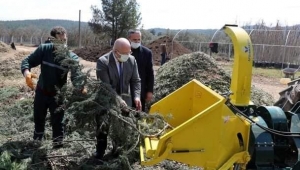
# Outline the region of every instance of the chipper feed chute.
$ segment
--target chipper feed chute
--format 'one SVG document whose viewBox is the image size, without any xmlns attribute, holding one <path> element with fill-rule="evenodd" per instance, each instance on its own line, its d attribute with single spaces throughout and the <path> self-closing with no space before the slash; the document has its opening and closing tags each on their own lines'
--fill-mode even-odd
<svg viewBox="0 0 300 170">
<path fill-rule="evenodd" d="M 167 122 L 174 128 L 158 138 L 150 138 L 148 137 L 144 139 L 145 147 L 141 147 L 141 159 L 143 165 L 153 165 L 167 159 L 185 163 L 192 166 L 209 167 L 213 169 L 218 169 L 224 164 L 226 170 L 235 163 L 247 163 L 250 158 L 247 151 L 248 145 L 249 127 L 249 123 L 232 113 L 230 109 L 225 104 L 226 99 L 196 80 L 193 80 L 188 83 L 152 106 L 150 112 L 165 115 L 171 114 L 173 118 Z M 147 161 L 144 157 L 149 158 Z M 228 163 L 225 165 L 226 159 Z"/>
<path fill-rule="evenodd" d="M 150 114 L 154 113 L 158 113 L 165 116 L 172 115 L 172 119 L 166 121 L 174 128 L 168 130 L 162 135 L 156 138 L 150 137 L 143 138 L 145 144 L 140 147 L 142 165 L 153 165 L 165 160 L 173 160 L 193 166 L 205 167 L 205 169 L 220 169 L 225 170 L 232 169 L 234 164 L 238 164 L 238 166 L 245 167 L 248 162 L 251 158 L 248 152 L 250 131 L 250 123 L 244 117 L 234 114 L 230 107 L 226 106 L 226 99 L 197 80 L 192 80 L 183 86 L 151 106 Z M 235 50 L 234 55 L 235 59 L 230 90 L 234 93 L 230 97 L 232 103 L 236 106 L 241 107 L 248 106 L 250 102 L 250 94 L 253 56 L 253 51 L 250 38 L 247 33 L 243 29 L 236 26 L 227 26 L 223 27 L 224 31 L 230 36 Z"/>
</svg>

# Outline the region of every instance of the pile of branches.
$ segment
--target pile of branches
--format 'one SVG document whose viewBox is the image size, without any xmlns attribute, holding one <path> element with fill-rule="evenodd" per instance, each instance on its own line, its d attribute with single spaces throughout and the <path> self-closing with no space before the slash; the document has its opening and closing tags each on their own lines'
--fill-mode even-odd
<svg viewBox="0 0 300 170">
<path fill-rule="evenodd" d="M 216 60 L 210 56 L 202 52 L 193 52 L 195 53 L 186 54 L 173 59 L 166 63 L 158 69 L 155 77 L 154 90 L 155 98 L 150 104 L 155 103 L 193 79 L 195 79 L 199 81 L 213 90 L 221 94 L 224 93 L 228 93 L 230 90 L 231 75 L 217 64 Z M 251 88 L 251 98 L 252 102 L 256 105 L 272 105 L 274 102 L 274 98 L 269 94 L 253 86 Z"/>
</svg>

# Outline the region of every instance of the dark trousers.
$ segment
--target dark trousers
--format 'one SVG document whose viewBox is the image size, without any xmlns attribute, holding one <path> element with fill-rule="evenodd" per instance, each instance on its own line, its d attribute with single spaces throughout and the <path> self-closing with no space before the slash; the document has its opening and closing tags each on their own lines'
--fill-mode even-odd
<svg viewBox="0 0 300 170">
<path fill-rule="evenodd" d="M 145 111 L 145 99 L 142 98 L 141 100 L 142 110 L 144 113 Z"/>
<path fill-rule="evenodd" d="M 107 139 L 109 131 L 109 125 L 108 120 L 103 120 L 106 118 L 108 118 L 103 114 L 108 114 L 107 111 L 101 111 L 103 112 L 99 115 L 96 115 L 96 121 L 97 125 L 96 130 L 96 136 L 97 142 L 96 147 L 97 157 L 99 158 L 103 158 L 105 151 L 107 147 Z"/>
<path fill-rule="evenodd" d="M 53 133 L 52 138 L 53 136 L 53 142 L 60 142 L 63 140 L 64 132 L 63 118 L 64 116 L 64 110 L 60 109 L 56 109 L 63 103 L 61 102 L 57 102 L 54 95 L 45 95 L 42 90 L 37 88 L 35 95 L 34 104 L 34 121 L 35 125 L 34 129 L 34 140 L 40 140 L 44 137 L 45 125 L 45 121 L 47 114 L 47 113 L 48 108 L 50 113 L 51 119 L 50 118 Z"/>
<path fill-rule="evenodd" d="M 161 53 L 161 67 L 164 63 L 165 65 L 166 59 L 166 53 Z"/>
</svg>

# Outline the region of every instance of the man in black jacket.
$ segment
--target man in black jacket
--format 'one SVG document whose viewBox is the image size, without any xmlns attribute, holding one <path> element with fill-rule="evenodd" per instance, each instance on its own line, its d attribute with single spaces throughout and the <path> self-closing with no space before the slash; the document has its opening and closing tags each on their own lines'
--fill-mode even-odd
<svg viewBox="0 0 300 170">
<path fill-rule="evenodd" d="M 130 41 L 132 54 L 135 58 L 138 66 L 139 75 L 141 79 L 141 95 L 142 111 L 145 111 L 145 102 L 147 102 L 151 100 L 153 96 L 154 77 L 153 64 L 153 60 L 152 51 L 146 47 L 142 45 L 141 44 L 141 36 L 142 36 L 140 31 L 136 29 L 132 30 L 129 30 L 128 35 L 128 40 Z"/>
<path fill-rule="evenodd" d="M 85 89 L 83 87 L 83 83 L 80 83 L 80 71 L 79 67 L 74 69 L 62 66 L 55 53 L 56 47 L 52 42 L 47 44 L 41 44 L 34 52 L 24 59 L 22 60 L 21 67 L 21 71 L 25 78 L 27 85 L 33 90 L 35 90 L 34 109 L 34 124 L 35 122 L 33 140 L 40 140 L 44 137 L 45 125 L 46 117 L 48 108 L 51 115 L 51 122 L 53 133 L 53 144 L 54 148 L 58 148 L 62 146 L 64 131 L 63 116 L 64 118 L 64 110 L 59 108 L 63 104 L 61 100 L 56 100 L 58 89 L 60 89 L 66 84 L 67 80 L 67 74 L 70 69 L 71 75 L 71 80 L 73 84 L 77 89 L 81 90 L 83 94 L 86 93 Z M 64 27 L 58 26 L 52 29 L 50 34 L 59 42 L 62 42 L 56 45 L 66 50 L 67 50 L 66 46 L 67 40 L 67 33 Z M 40 65 L 41 71 L 38 81 L 36 86 L 33 82 L 33 78 L 37 78 L 37 74 L 31 73 L 31 69 Z M 75 62 L 79 62 L 79 58 L 74 52 L 69 52 L 65 57 L 75 61 Z M 74 82 L 79 81 L 76 83 Z"/>
</svg>

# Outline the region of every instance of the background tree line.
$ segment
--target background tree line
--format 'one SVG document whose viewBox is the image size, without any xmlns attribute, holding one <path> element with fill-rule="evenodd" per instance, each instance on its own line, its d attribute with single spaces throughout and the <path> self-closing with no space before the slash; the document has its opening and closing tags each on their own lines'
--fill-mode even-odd
<svg viewBox="0 0 300 170">
<path fill-rule="evenodd" d="M 140 28 L 143 35 L 142 40 L 145 45 L 161 36 L 174 36 L 178 30 L 173 30 L 160 28 L 144 29 L 141 23 L 141 14 L 139 11 L 139 4 L 134 0 L 101 0 L 101 8 L 94 5 L 91 8 L 93 15 L 89 22 L 81 22 L 81 46 L 100 45 L 108 45 L 118 37 L 127 37 L 128 30 L 134 28 Z M 42 19 L 40 20 L 8 21 L 0 21 L 0 40 L 9 43 L 14 42 L 18 43 L 33 44 L 37 45 L 45 41 L 49 35 L 50 30 L 53 26 L 58 25 L 64 26 L 68 31 L 68 45 L 75 47 L 79 45 L 79 34 L 78 21 Z M 208 30 L 192 30 L 197 34 L 196 32 L 206 31 Z M 190 48 L 188 43 L 186 48 Z"/>
<path fill-rule="evenodd" d="M 63 26 L 67 29 L 68 33 L 68 46 L 78 46 L 79 37 L 78 35 L 79 31 L 78 26 L 78 21 L 60 20 L 55 20 L 45 19 L 43 20 L 34 20 L 12 21 L 0 21 L 0 40 L 8 44 L 12 42 L 23 44 L 38 45 L 46 41 L 46 39 L 50 36 L 50 32 L 51 28 L 57 25 Z M 95 40 L 95 35 L 89 27 L 88 24 L 83 22 L 81 25 L 81 29 L 82 45 L 86 46 L 89 45 L 95 44 L 96 38 Z"/>
<path fill-rule="evenodd" d="M 218 32 L 212 40 L 214 33 L 218 30 L 214 29 L 201 29 L 179 30 L 173 30 L 160 28 L 144 29 L 141 24 L 142 18 L 139 9 L 139 4 L 134 0 L 101 0 L 100 6 L 92 5 L 91 10 L 93 14 L 89 22 L 81 22 L 81 46 L 90 46 L 94 45 L 107 46 L 111 45 L 114 40 L 119 37 L 127 37 L 128 30 L 132 28 L 140 28 L 142 32 L 142 42 L 145 46 L 152 41 L 157 39 L 161 36 L 169 36 L 170 38 L 178 41 L 187 48 L 193 51 L 201 51 L 209 53 L 209 42 L 219 42 L 219 55 L 229 58 L 233 56 L 234 50 L 230 40 L 222 31 Z M 282 26 L 279 21 L 273 26 L 267 26 L 264 21 L 260 21 L 254 24 L 247 24 L 243 26 L 251 36 L 252 43 L 254 44 L 254 60 L 270 62 L 285 62 L 298 63 L 300 56 L 299 40 L 300 34 L 298 25 L 292 27 Z M 33 44 L 37 45 L 45 41 L 49 35 L 50 30 L 53 26 L 60 25 L 65 27 L 68 31 L 68 45 L 72 47 L 78 47 L 79 41 L 79 34 L 78 21 L 58 20 L 51 20 L 35 20 L 13 21 L 0 21 L 0 40 L 9 43 L 13 42 L 20 43 Z M 250 31 L 254 29 L 259 29 L 259 31 Z M 290 29 L 294 31 L 289 32 Z"/>
</svg>

